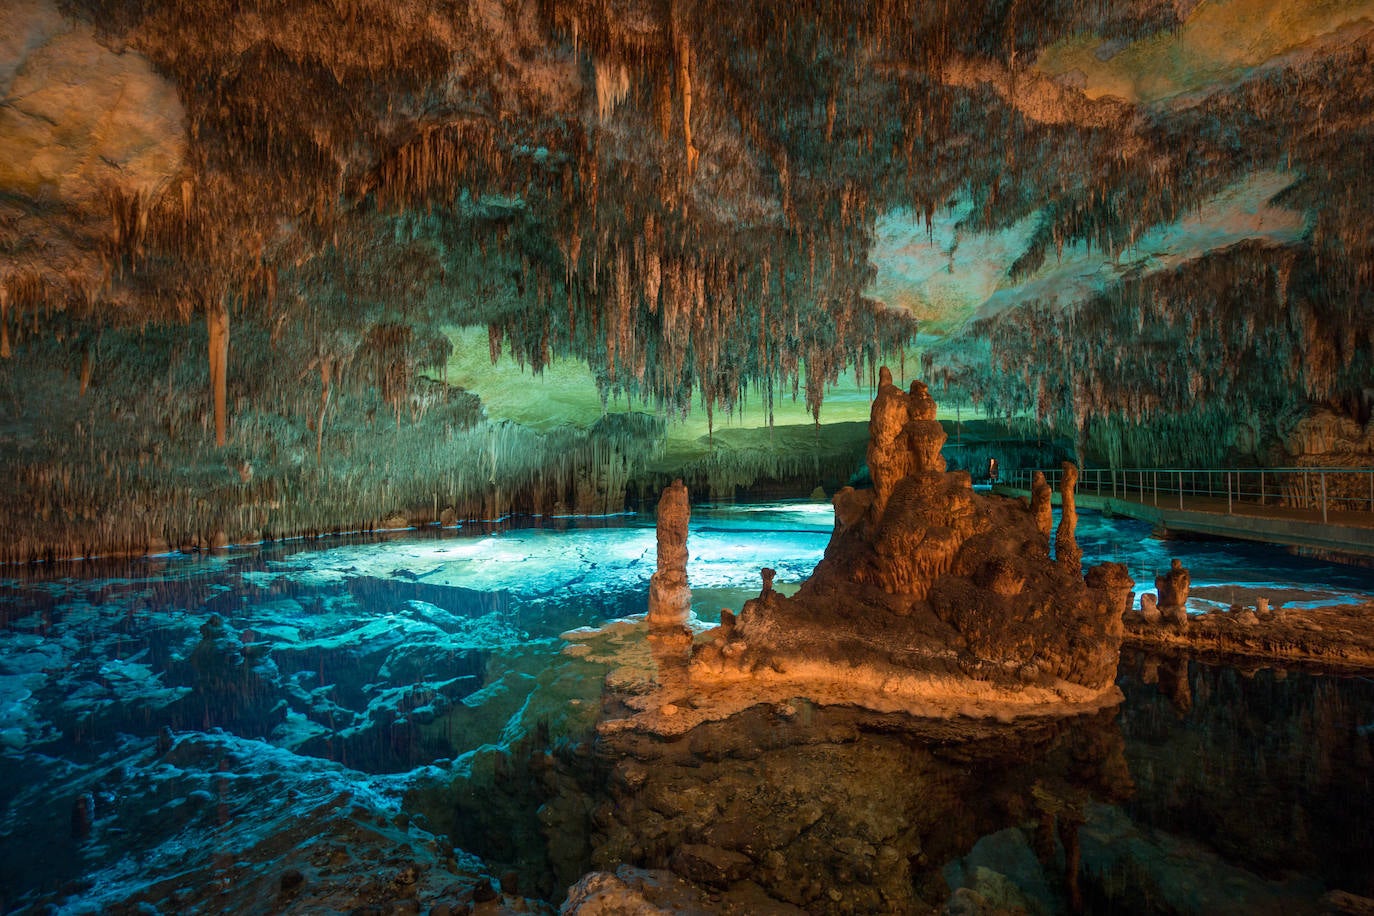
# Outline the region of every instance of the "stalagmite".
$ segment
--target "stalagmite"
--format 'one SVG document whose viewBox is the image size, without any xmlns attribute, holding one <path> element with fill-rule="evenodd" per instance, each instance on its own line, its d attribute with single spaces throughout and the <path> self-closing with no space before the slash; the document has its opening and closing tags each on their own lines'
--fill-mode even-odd
<svg viewBox="0 0 1374 916">
<path fill-rule="evenodd" d="M 1158 606 L 1163 618 L 1181 626 L 1189 623 L 1186 607 L 1191 578 L 1188 570 L 1183 567 L 1180 559 L 1173 558 L 1169 572 L 1155 578 L 1155 583 L 1158 596 Z"/>
<path fill-rule="evenodd" d="M 1047 544 L 1051 535 L 1053 527 L 1052 489 L 1048 484 L 1043 471 L 1036 470 L 1033 476 L 1031 492 L 1031 510 L 1036 522 L 1037 527 L 1044 536 Z"/>
<path fill-rule="evenodd" d="M 907 398 L 899 388 L 893 384 L 890 371 L 884 366 L 880 371 L 878 389 L 871 410 L 867 464 L 873 484 L 873 510 L 877 515 L 881 515 L 897 481 L 903 478 L 909 469 L 910 457 L 903 440 L 903 433 L 908 419 Z"/>
<path fill-rule="evenodd" d="M 1105 562 L 1089 569 L 1085 577 L 1086 584 L 1090 587 L 1106 592 L 1119 613 L 1125 614 L 1132 606 L 1134 580 L 1130 576 L 1125 564 L 1114 562 Z"/>
<path fill-rule="evenodd" d="M 1081 562 L 1082 553 L 1077 544 L 1075 535 L 1077 520 L 1075 501 L 1075 492 L 1078 475 L 1078 467 L 1070 462 L 1063 462 L 1063 476 L 1061 482 L 1061 516 L 1059 526 L 1055 536 L 1055 554 L 1058 562 L 1076 566 Z"/>
<path fill-rule="evenodd" d="M 663 490 L 656 512 L 657 568 L 650 581 L 648 620 L 652 626 L 681 625 L 688 620 L 691 604 L 691 595 L 686 572 L 688 556 L 687 542 L 690 508 L 687 488 L 681 479 L 677 479 Z"/>
</svg>

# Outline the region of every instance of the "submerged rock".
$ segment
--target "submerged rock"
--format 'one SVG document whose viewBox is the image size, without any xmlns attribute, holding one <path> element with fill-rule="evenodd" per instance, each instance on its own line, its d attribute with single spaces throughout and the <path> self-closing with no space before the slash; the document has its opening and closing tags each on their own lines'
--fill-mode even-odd
<svg viewBox="0 0 1374 916">
<path fill-rule="evenodd" d="M 945 864 L 967 855 L 979 838 L 1025 824 L 1047 824 L 1071 840 L 1089 801 L 1124 798 L 1130 786 L 1121 737 L 1110 712 L 1012 725 L 962 719 L 923 719 L 850 707 L 821 706 L 797 699 L 787 711 L 765 703 L 672 737 L 625 729 L 604 735 L 599 751 L 613 768 L 594 803 L 591 863 L 600 872 L 584 877 L 571 891 L 563 913 L 774 913 L 803 911 L 816 914 L 929 912 L 949 895 Z M 1068 876 L 1056 865 L 1037 871 L 1034 853 L 1025 848 L 1023 856 L 987 856 L 967 862 L 970 878 L 980 864 L 992 866 L 1044 898 Z M 710 891 L 709 903 L 691 893 L 692 888 Z M 967 881 L 983 893 L 992 881 Z M 1039 884 L 1021 879 L 1032 870 Z"/>
</svg>

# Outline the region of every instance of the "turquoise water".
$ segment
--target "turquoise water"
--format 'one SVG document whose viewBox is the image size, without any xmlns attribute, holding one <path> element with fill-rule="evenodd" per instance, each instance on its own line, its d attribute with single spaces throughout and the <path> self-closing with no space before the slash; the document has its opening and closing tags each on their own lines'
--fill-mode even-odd
<svg viewBox="0 0 1374 916">
<path fill-rule="evenodd" d="M 388 813 L 407 807 L 422 781 L 474 779 L 492 752 L 541 741 L 565 747 L 589 741 L 602 670 L 570 666 L 560 634 L 643 613 L 655 559 L 651 515 L 405 533 L 379 540 L 298 542 L 209 555 L 14 571 L 0 582 L 0 791 L 6 854 L 0 857 L 0 899 L 9 910 L 42 901 L 64 912 L 101 912 L 171 874 L 223 825 L 236 791 L 221 779 L 213 793 L 188 762 L 160 770 L 150 763 L 172 747 L 217 747 L 263 778 L 242 788 L 303 797 L 322 779 Z M 1176 911 L 1203 911 L 1227 900 L 1280 901 L 1291 910 L 1333 888 L 1374 896 L 1374 883 L 1360 862 L 1372 861 L 1374 690 L 1367 679 L 1227 668 L 1128 656 L 1120 680 L 1127 699 L 1109 729 L 1121 738 L 1133 788 L 1127 798 L 1092 812 L 1084 829 L 1084 868 L 1098 883 L 1169 900 Z M 821 556 L 833 523 L 828 504 L 782 503 L 694 508 L 689 548 L 694 610 L 703 626 L 758 592 L 760 567 L 773 567 L 784 592 L 801 581 Z M 1176 556 L 1191 570 L 1195 590 L 1223 586 L 1305 590 L 1316 604 L 1374 595 L 1371 570 L 1304 560 L 1272 548 L 1227 542 L 1153 541 L 1142 524 L 1085 513 L 1078 530 L 1086 562 L 1125 561 L 1142 588 Z M 245 858 L 270 856 L 253 838 L 282 825 L 246 800 L 235 818 Z M 446 831 L 466 856 L 512 860 L 507 841 L 454 825 Z M 1122 898 L 1099 890 L 1096 907 L 1131 912 Z M 556 905 L 561 889 L 547 876 L 537 894 Z M 200 794 L 216 796 L 216 827 Z"/>
</svg>

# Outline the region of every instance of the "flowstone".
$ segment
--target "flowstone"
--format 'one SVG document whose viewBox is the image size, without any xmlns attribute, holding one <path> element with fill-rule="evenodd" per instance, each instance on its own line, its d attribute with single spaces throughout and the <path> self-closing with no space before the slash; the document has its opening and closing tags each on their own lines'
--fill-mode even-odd
<svg viewBox="0 0 1374 916">
<path fill-rule="evenodd" d="M 1122 630 L 1121 613 L 1134 583 L 1119 564 L 1105 564 L 1084 578 L 1071 513 L 1061 520 L 1051 560 L 1046 492 L 1038 492 L 1034 503 L 974 492 L 968 472 L 947 472 L 941 450 L 945 439 L 929 389 L 919 381 L 901 392 L 885 368 L 872 410 L 869 455 L 872 490 L 843 489 L 834 497 L 836 525 L 822 562 L 792 599 L 769 589 L 746 604 L 733 625 L 710 632 L 691 662 L 692 681 L 700 686 L 748 683 L 753 690 L 782 687 L 816 699 L 931 714 L 1007 715 L 1061 712 L 1116 700 L 1114 680 Z M 1070 467 L 1064 494 L 1070 507 L 1076 470 Z"/>
</svg>

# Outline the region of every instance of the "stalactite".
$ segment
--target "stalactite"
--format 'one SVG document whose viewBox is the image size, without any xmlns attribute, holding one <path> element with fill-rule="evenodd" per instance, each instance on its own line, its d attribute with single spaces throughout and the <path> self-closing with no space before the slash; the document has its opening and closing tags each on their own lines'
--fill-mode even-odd
<svg viewBox="0 0 1374 916">
<path fill-rule="evenodd" d="M 11 359 L 12 355 L 9 332 L 9 289 L 7 280 L 0 280 L 0 359 Z"/>
<path fill-rule="evenodd" d="M 206 305 L 206 321 L 208 336 L 208 360 L 216 445 L 224 448 L 227 440 L 227 369 L 229 350 L 229 314 L 225 295 L 221 294 L 212 298 Z"/>
<path fill-rule="evenodd" d="M 317 443 L 317 467 L 322 467 L 322 448 L 326 416 L 331 401 L 332 389 L 331 385 L 334 365 L 333 357 L 326 355 L 320 358 L 320 372 L 322 386 L 320 408 L 316 421 Z"/>
<path fill-rule="evenodd" d="M 682 102 L 681 107 L 684 150 L 688 176 L 695 174 L 700 154 L 693 142 L 691 118 L 693 101 L 693 88 L 692 75 L 694 60 L 692 41 L 687 34 L 682 2 L 675 2 L 672 7 L 672 17 L 674 24 L 674 48 L 678 78 L 678 87 Z"/>
</svg>

